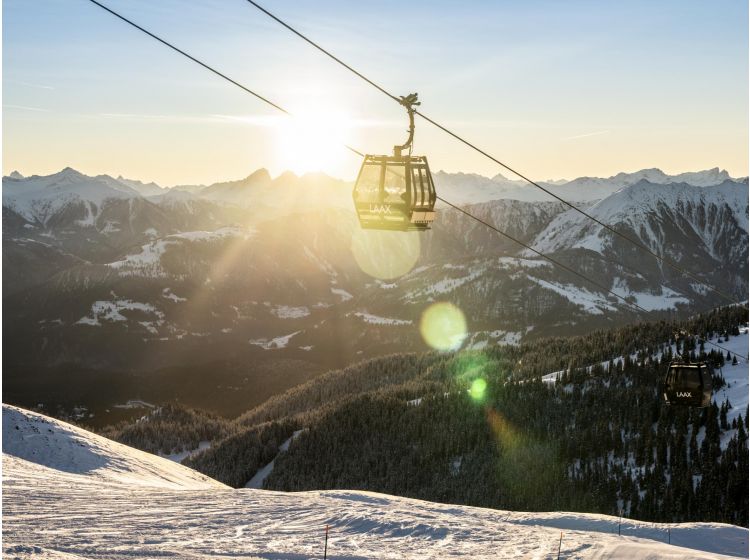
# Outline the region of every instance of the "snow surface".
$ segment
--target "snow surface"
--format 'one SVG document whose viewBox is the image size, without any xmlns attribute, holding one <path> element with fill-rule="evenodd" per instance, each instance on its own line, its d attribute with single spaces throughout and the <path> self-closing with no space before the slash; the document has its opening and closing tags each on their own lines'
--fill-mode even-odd
<svg viewBox="0 0 750 560">
<path fill-rule="evenodd" d="M 675 309 L 677 304 L 688 304 L 690 300 L 665 286 L 660 286 L 661 294 L 655 294 L 644 292 L 637 292 L 630 290 L 622 279 L 616 278 L 613 283 L 612 290 L 616 293 L 624 297 L 632 297 L 639 306 L 649 311 L 667 309 Z"/>
<path fill-rule="evenodd" d="M 177 303 L 187 301 L 187 298 L 181 297 L 173 293 L 169 287 L 163 289 L 162 293 L 162 297 L 163 297 Z"/>
<path fill-rule="evenodd" d="M 381 325 L 412 325 L 412 320 L 407 320 L 392 318 L 388 318 L 375 315 L 365 312 L 355 312 L 354 316 L 361 318 L 364 322 L 372 324 Z"/>
<path fill-rule="evenodd" d="M 571 285 L 562 285 L 529 276 L 528 278 L 542 287 L 555 292 L 573 303 L 582 307 L 588 313 L 594 315 L 600 315 L 607 311 L 614 311 L 615 307 L 602 296 L 584 289 Z"/>
<path fill-rule="evenodd" d="M 518 345 L 524 333 L 516 331 L 507 331 L 498 329 L 493 331 L 478 331 L 471 333 L 469 340 L 465 346 L 465 349 L 477 350 L 485 348 L 490 344 L 490 338 L 493 344 L 502 345 Z"/>
<path fill-rule="evenodd" d="M 90 314 L 79 319 L 76 324 L 91 326 L 101 326 L 101 321 L 114 322 L 125 322 L 129 319 L 120 312 L 126 310 L 133 310 L 156 316 L 156 325 L 162 325 L 164 321 L 164 313 L 156 309 L 152 304 L 137 302 L 127 299 L 116 299 L 112 301 L 102 300 L 95 301 L 92 305 Z"/>
<path fill-rule="evenodd" d="M 287 493 L 248 489 L 233 490 L 175 463 L 123 446 L 59 421 L 13 407 L 3 405 L 3 548 L 5 556 L 36 559 L 205 558 L 232 557 L 273 560 L 323 558 L 324 528 L 329 525 L 328 558 L 345 559 L 382 558 L 508 558 L 555 559 L 561 530 L 563 534 L 561 558 L 680 559 L 715 559 L 747 556 L 748 531 L 744 528 L 715 523 L 657 524 L 623 520 L 621 537 L 617 535 L 618 517 L 562 512 L 525 513 L 434 503 L 367 492 L 342 490 Z M 671 532 L 671 546 L 666 543 L 668 527 Z"/>
<path fill-rule="evenodd" d="M 270 312 L 281 319 L 291 319 L 302 318 L 310 315 L 310 309 L 304 306 L 296 307 L 282 305 L 277 305 Z"/>
<path fill-rule="evenodd" d="M 529 275 L 528 279 L 533 282 L 560 295 L 573 303 L 582 307 L 588 314 L 599 315 L 607 311 L 615 311 L 614 304 L 606 299 L 606 295 L 597 293 L 571 285 L 565 285 L 545 280 L 539 279 Z M 673 309 L 678 304 L 689 304 L 689 299 L 666 287 L 661 287 L 661 294 L 654 294 L 646 292 L 631 291 L 622 280 L 616 278 L 611 290 L 624 298 L 633 298 L 636 304 L 648 311 L 668 309 Z M 625 305 L 618 298 L 617 305 Z"/>
<path fill-rule="evenodd" d="M 133 273 L 137 272 L 141 275 L 156 277 L 167 276 L 161 267 L 161 258 L 169 246 L 174 244 L 176 241 L 166 238 L 155 240 L 142 246 L 139 253 L 131 254 L 127 255 L 118 261 L 108 264 L 109 267 L 118 269 L 123 273 Z"/>
<path fill-rule="evenodd" d="M 248 239 L 254 235 L 255 231 L 231 226 L 226 226 L 213 231 L 197 231 L 183 232 L 168 236 L 168 238 L 179 239 L 183 239 L 191 241 L 211 241 L 228 237 L 241 237 Z"/>
<path fill-rule="evenodd" d="M 551 268 L 552 264 L 548 261 L 539 259 L 539 260 L 519 258 L 517 257 L 498 257 L 497 261 L 501 268 L 510 268 L 510 266 L 525 268 L 535 268 L 544 267 Z"/>
<path fill-rule="evenodd" d="M 342 302 L 348 301 L 352 299 L 354 299 L 353 298 L 352 294 L 351 294 L 345 290 L 340 288 L 335 288 L 331 287 L 330 290 L 332 294 L 337 295 L 340 297 Z"/>
<path fill-rule="evenodd" d="M 108 264 L 109 267 L 118 269 L 121 275 L 156 277 L 164 277 L 168 275 L 161 265 L 161 258 L 171 246 L 187 242 L 210 242 L 231 237 L 239 237 L 247 240 L 254 235 L 254 230 L 235 227 L 225 227 L 212 231 L 191 231 L 174 234 L 155 240 L 141 246 L 139 252 L 126 255 L 119 260 Z"/>
<path fill-rule="evenodd" d="M 487 271 L 487 266 L 480 266 L 469 270 L 469 274 L 458 277 L 452 277 L 448 276 L 436 281 L 432 281 L 427 285 L 411 291 L 405 294 L 401 300 L 411 302 L 419 298 L 444 295 L 453 291 L 468 283 L 472 282 L 478 278 Z M 460 266 L 444 266 L 443 268 L 462 269 L 466 267 Z"/>
<path fill-rule="evenodd" d="M 295 332 L 285 335 L 269 339 L 264 338 L 252 340 L 249 341 L 249 344 L 259 346 L 265 350 L 273 350 L 285 348 L 291 339 L 291 338 L 303 331 L 295 331 Z"/>
<path fill-rule="evenodd" d="M 727 399 L 732 407 L 727 413 L 727 419 L 729 424 L 742 413 L 744 419 L 749 402 L 750 386 L 750 367 L 746 361 L 738 357 L 738 363 L 733 366 L 730 360 L 721 368 L 721 372 L 727 384 L 713 394 L 712 400 L 719 406 Z M 717 343 L 731 352 L 733 356 L 736 354 L 748 356 L 749 344 L 748 328 L 743 326 L 740 330 L 740 336 L 732 336 L 727 340 Z M 721 448 L 725 449 L 732 437 L 736 434 L 737 430 L 731 429 L 721 434 Z M 712 342 L 717 342 L 718 338 L 713 338 Z"/>
</svg>

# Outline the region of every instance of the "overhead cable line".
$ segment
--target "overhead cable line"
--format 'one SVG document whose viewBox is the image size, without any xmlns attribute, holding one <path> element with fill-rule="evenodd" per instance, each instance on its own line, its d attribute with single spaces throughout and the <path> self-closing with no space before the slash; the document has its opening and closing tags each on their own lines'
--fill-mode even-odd
<svg viewBox="0 0 750 560">
<path fill-rule="evenodd" d="M 426 121 L 525 181 L 619 237 L 651 255 L 659 261 L 732 303 L 738 305 L 744 305 L 732 295 L 710 285 L 672 260 L 657 253 L 638 240 L 615 229 L 574 204 L 569 202 L 518 171 L 512 168 L 476 145 L 416 109 L 415 113 Z M 396 96 L 343 61 L 314 41 L 275 15 L 253 0 L 245 0 L 250 4 L 327 56 L 399 104 L 401 99 Z"/>
<path fill-rule="evenodd" d="M 466 210 L 442 198 L 437 197 L 444 203 L 490 229 L 538 255 L 552 263 L 577 276 L 597 287 L 601 290 L 614 296 L 641 313 L 650 313 L 645 308 L 591 279 L 572 268 L 526 244 Z M 106 6 L 96 0 L 87 0 L 93 4 L 99 7 L 178 53 L 182 55 L 218 76 L 285 114 L 291 116 L 291 113 L 279 105 L 243 85 L 207 64 L 196 58 Z M 363 153 L 351 146 L 345 145 L 347 149 L 359 156 L 364 157 Z M 704 341 L 723 350 L 728 349 L 709 341 Z M 748 357 L 734 353 L 747 361 Z"/>
<path fill-rule="evenodd" d="M 103 4 L 96 0 L 88 0 L 92 3 L 132 26 L 142 32 L 171 49 L 184 56 L 207 70 L 224 79 L 260 100 L 278 110 L 288 115 L 290 114 L 288 111 L 238 82 L 172 44 L 163 39 Z"/>
</svg>

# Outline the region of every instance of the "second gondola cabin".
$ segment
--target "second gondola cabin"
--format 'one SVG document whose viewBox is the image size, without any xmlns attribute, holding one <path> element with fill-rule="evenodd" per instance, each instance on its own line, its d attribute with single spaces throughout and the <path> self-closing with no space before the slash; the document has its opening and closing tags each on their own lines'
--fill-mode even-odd
<svg viewBox="0 0 750 560">
<path fill-rule="evenodd" d="M 359 172 L 352 195 L 356 211 L 362 228 L 369 229 L 408 231 L 428 230 L 435 217 L 436 191 L 426 156 L 416 156 L 411 154 L 414 131 L 414 106 L 419 104 L 416 93 L 401 98 L 401 104 L 407 108 L 410 121 L 409 136 L 404 145 L 394 146 L 393 155 L 366 155 Z"/>
<path fill-rule="evenodd" d="M 672 405 L 704 408 L 710 406 L 712 394 L 712 375 L 707 363 L 686 363 L 677 361 L 671 363 L 663 381 L 662 394 L 665 404 Z"/>
</svg>

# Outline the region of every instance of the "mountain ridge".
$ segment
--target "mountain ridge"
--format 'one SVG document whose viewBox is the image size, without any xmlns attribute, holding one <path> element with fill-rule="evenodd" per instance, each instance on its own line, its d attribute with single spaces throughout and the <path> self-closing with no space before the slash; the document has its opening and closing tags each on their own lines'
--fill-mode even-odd
<svg viewBox="0 0 750 560">
<path fill-rule="evenodd" d="M 5 179 L 4 198 L 31 184 L 42 190 L 57 180 L 68 189 L 97 188 L 99 199 L 86 202 L 50 195 L 54 208 L 33 222 L 3 205 L 4 318 L 14 327 L 5 331 L 6 391 L 25 399 L 35 379 L 44 378 L 68 407 L 73 388 L 57 387 L 60 377 L 71 376 L 88 387 L 90 371 L 106 371 L 120 381 L 108 383 L 129 400 L 147 372 L 161 372 L 148 378 L 155 391 L 178 373 L 195 380 L 195 401 L 221 399 L 235 406 L 268 396 L 252 391 L 251 384 L 260 378 L 276 391 L 306 380 L 320 372 L 361 359 L 427 348 L 418 328 L 424 311 L 439 302 L 449 302 L 462 311 L 467 328 L 461 339 L 461 348 L 485 348 L 559 334 L 574 335 L 642 320 L 680 317 L 726 303 L 702 286 L 595 227 L 560 202 L 505 199 L 475 202 L 465 206 L 475 215 L 526 244 L 548 250 L 551 257 L 582 273 L 574 277 L 457 211 L 439 208 L 433 229 L 420 235 L 360 230 L 347 185 L 317 174 L 269 176 L 263 172 L 250 200 L 241 191 L 238 204 L 207 200 L 194 193 L 173 189 L 147 198 L 137 194 L 131 186 L 66 171 L 61 178 Z M 597 202 L 581 203 L 593 213 L 623 206 L 628 211 L 602 214 L 611 226 L 661 252 L 715 288 L 741 299 L 747 288 L 747 188 L 745 182 L 727 181 L 712 188 L 638 182 Z M 198 371 L 216 368 L 223 381 L 212 386 Z M 605 287 L 646 310 L 640 314 L 601 287 Z M 271 364 L 285 374 L 270 380 Z M 111 189 L 115 198 L 100 200 Z"/>
</svg>

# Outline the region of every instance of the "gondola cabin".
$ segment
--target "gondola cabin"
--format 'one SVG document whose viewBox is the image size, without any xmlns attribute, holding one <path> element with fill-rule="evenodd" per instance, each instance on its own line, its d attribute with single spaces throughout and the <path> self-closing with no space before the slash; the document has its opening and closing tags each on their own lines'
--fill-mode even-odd
<svg viewBox="0 0 750 560">
<path fill-rule="evenodd" d="M 362 228 L 408 231 L 428 229 L 435 218 L 434 206 L 436 201 L 436 193 L 426 156 L 400 156 L 366 155 L 360 170 L 353 193 L 354 204 Z"/>
<path fill-rule="evenodd" d="M 429 229 L 435 218 L 435 205 L 437 197 L 433 180 L 426 157 L 411 155 L 414 133 L 414 115 L 419 104 L 416 93 L 400 98 L 400 103 L 407 109 L 409 120 L 408 138 L 405 144 L 394 146 L 392 155 L 365 155 L 352 194 L 355 208 L 361 227 L 365 229 L 397 230 L 402 231 L 421 231 Z"/>
<path fill-rule="evenodd" d="M 694 407 L 706 407 L 710 405 L 712 393 L 712 375 L 706 363 L 692 363 L 674 362 L 670 365 L 663 382 L 662 394 L 666 404 L 671 405 Z"/>
</svg>

